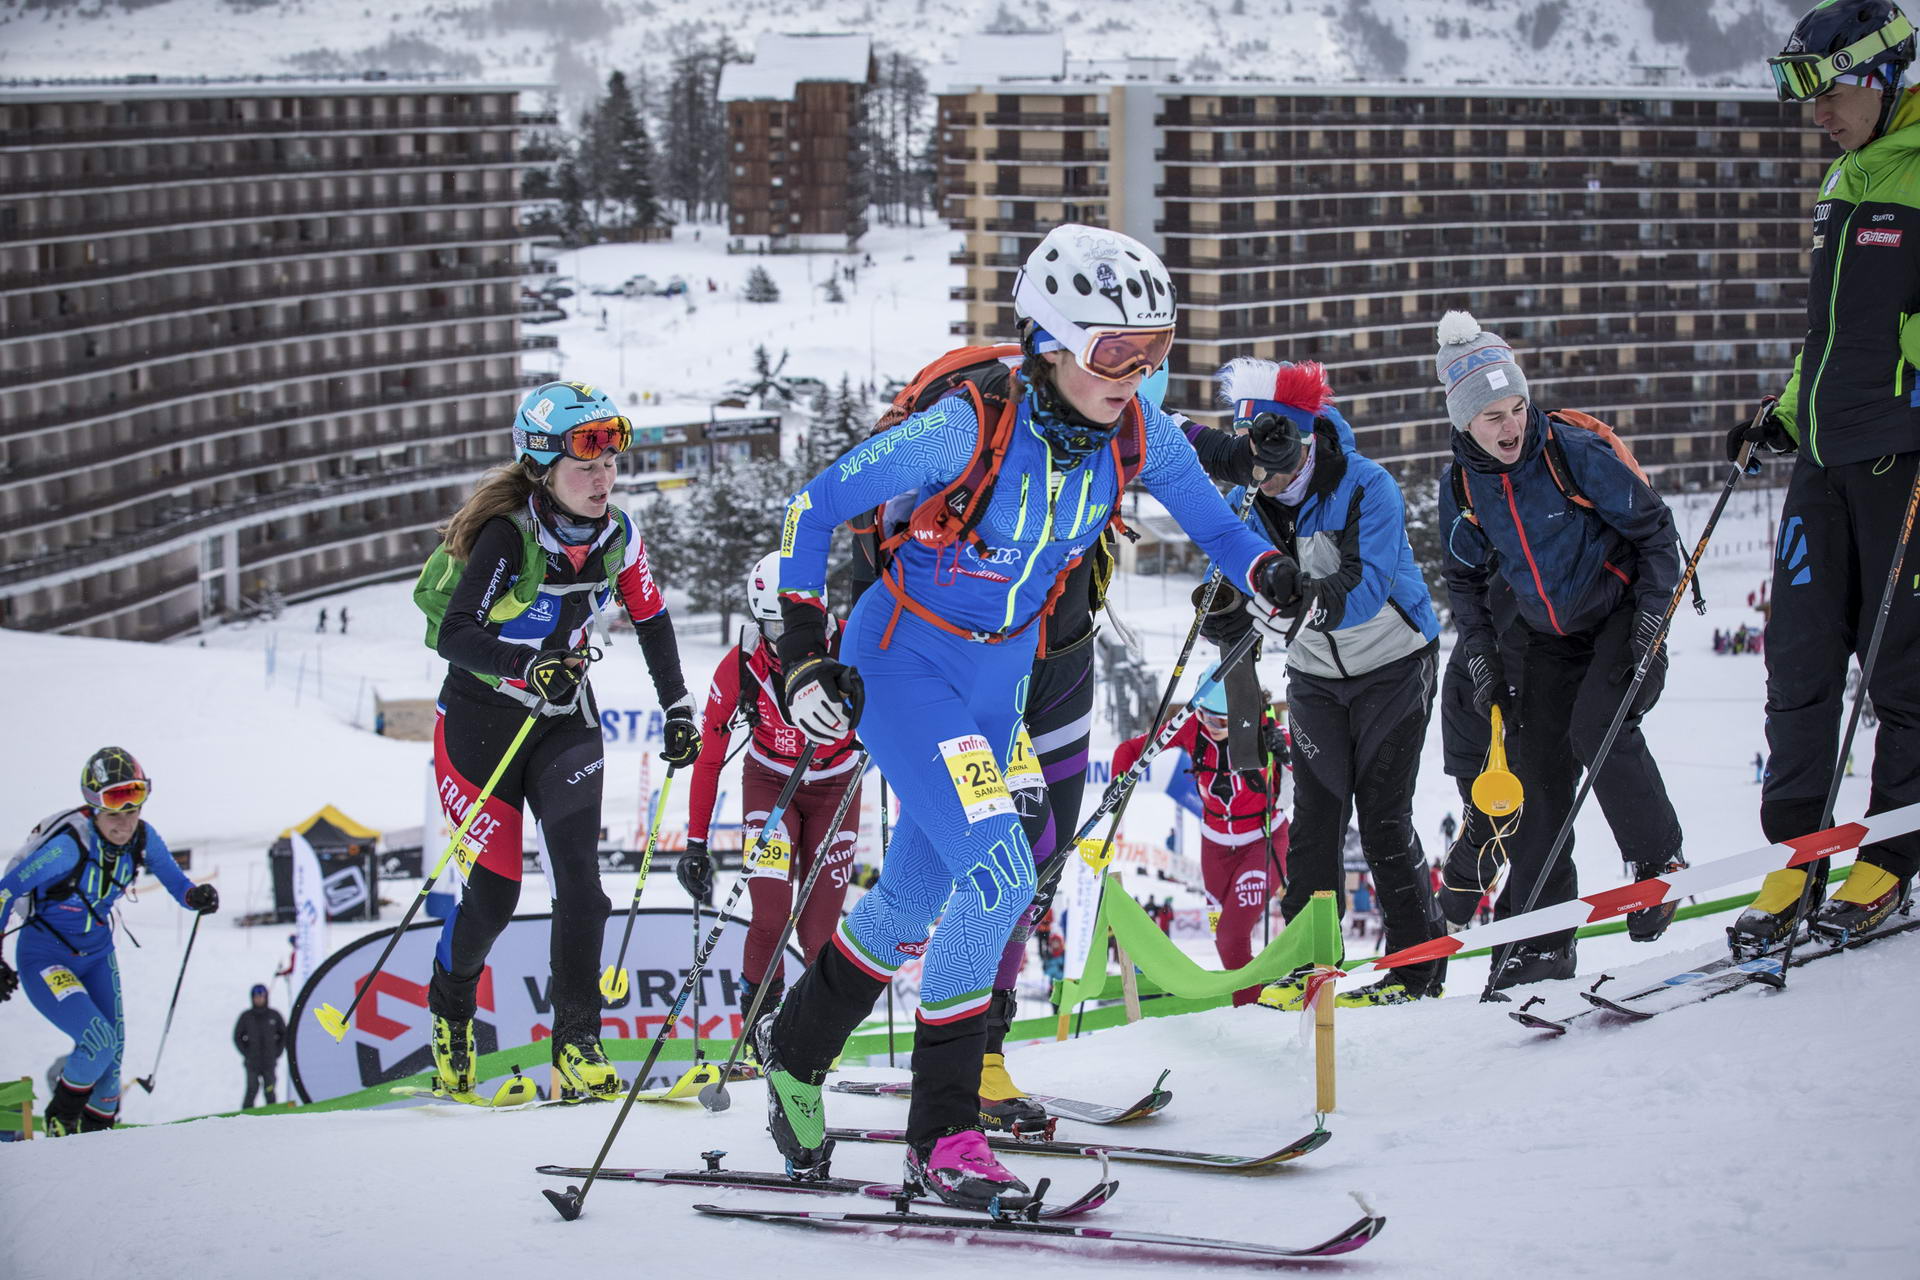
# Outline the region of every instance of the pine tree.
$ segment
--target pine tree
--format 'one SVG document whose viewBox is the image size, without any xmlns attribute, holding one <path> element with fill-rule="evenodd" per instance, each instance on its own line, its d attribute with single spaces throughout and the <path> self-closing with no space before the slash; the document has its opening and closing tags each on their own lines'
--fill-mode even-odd
<svg viewBox="0 0 1920 1280">
<path fill-rule="evenodd" d="M 737 459 L 720 465 L 699 479 L 688 493 L 657 495 L 642 512 L 642 525 L 652 561 L 664 579 L 686 587 L 694 612 L 718 612 L 722 638 L 731 637 L 732 619 L 744 606 L 745 577 L 755 562 L 778 544 L 786 500 L 809 477 L 777 459 Z"/>
<path fill-rule="evenodd" d="M 864 398 L 854 390 L 849 375 L 844 373 L 826 420 L 816 428 L 823 435 L 828 457 L 836 457 L 866 439 L 871 432 L 874 416 Z"/>
<path fill-rule="evenodd" d="M 731 388 L 739 396 L 757 398 L 763 406 L 769 402 L 780 404 L 791 403 L 795 397 L 793 385 L 784 375 L 784 369 L 791 353 L 784 349 L 777 362 L 773 360 L 764 345 L 756 345 L 753 354 L 753 370 L 748 378 Z"/>
<path fill-rule="evenodd" d="M 829 303 L 838 304 L 845 303 L 847 299 L 841 287 L 836 267 L 835 274 L 829 276 L 824 287 L 824 300 Z"/>
<path fill-rule="evenodd" d="M 779 301 L 781 295 L 778 287 L 763 265 L 756 264 L 751 270 L 746 282 L 744 296 L 746 301 L 756 303 L 770 303 Z"/>
<path fill-rule="evenodd" d="M 650 136 L 621 71 L 610 73 L 606 95 L 597 114 L 597 122 L 604 139 L 602 158 L 608 167 L 604 178 L 607 197 L 623 207 L 627 227 L 651 227 L 659 221 L 659 211 L 654 197 L 653 176 L 654 155 Z"/>
<path fill-rule="evenodd" d="M 586 206 L 586 194 L 576 160 L 570 153 L 555 167 L 553 187 L 554 195 L 559 205 L 557 216 L 563 236 L 569 245 L 578 245 L 590 242 L 596 238 L 594 225 Z"/>
</svg>

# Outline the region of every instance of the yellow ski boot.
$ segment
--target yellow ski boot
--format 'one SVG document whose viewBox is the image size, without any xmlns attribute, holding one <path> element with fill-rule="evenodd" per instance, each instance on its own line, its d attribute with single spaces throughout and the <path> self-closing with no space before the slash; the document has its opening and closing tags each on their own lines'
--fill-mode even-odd
<svg viewBox="0 0 1920 1280">
<path fill-rule="evenodd" d="M 574 1100 L 615 1100 L 623 1093 L 623 1083 L 617 1071 L 607 1058 L 597 1036 L 566 1044 L 556 1042 L 554 1065 L 560 1098 Z"/>
<path fill-rule="evenodd" d="M 1806 884 L 1807 872 L 1800 868 L 1788 868 L 1769 872 L 1758 895 L 1727 931 L 1730 946 L 1737 957 L 1753 958 L 1785 944 L 1796 923 L 1795 916 Z"/>
<path fill-rule="evenodd" d="M 1898 877 L 1878 865 L 1856 860 L 1837 892 L 1813 914 L 1811 929 L 1815 934 L 1841 945 L 1854 937 L 1872 930 L 1908 902 L 1908 886 Z"/>
<path fill-rule="evenodd" d="M 1045 1134 L 1052 1122 L 1044 1107 L 1029 1096 L 1012 1081 L 1006 1068 L 1003 1053 L 983 1054 L 979 1091 L 979 1107 L 982 1130 L 1009 1132 L 1018 1135 Z"/>
</svg>

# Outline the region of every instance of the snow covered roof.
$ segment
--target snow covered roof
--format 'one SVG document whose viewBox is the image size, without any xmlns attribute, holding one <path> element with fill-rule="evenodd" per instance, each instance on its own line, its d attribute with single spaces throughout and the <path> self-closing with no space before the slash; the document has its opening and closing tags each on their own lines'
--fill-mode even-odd
<svg viewBox="0 0 1920 1280">
<path fill-rule="evenodd" d="M 871 58 L 871 39 L 868 35 L 763 33 L 756 41 L 754 62 L 747 64 L 730 64 L 722 70 L 718 96 L 721 101 L 760 100 L 792 101 L 797 83 L 808 81 L 865 83 Z"/>
<path fill-rule="evenodd" d="M 1027 33 L 979 33 L 967 37 L 957 45 L 955 59 L 935 69 L 934 80 L 944 79 L 952 87 L 992 84 L 1010 80 L 1058 79 L 1065 74 L 1066 53 L 1063 33 L 1057 32 Z"/>
</svg>

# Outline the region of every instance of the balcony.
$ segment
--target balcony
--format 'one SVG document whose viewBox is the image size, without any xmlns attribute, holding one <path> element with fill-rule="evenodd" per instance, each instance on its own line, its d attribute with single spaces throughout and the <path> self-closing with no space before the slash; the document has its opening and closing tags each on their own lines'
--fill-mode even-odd
<svg viewBox="0 0 1920 1280">
<path fill-rule="evenodd" d="M 14 241 L 83 239 L 160 227 L 171 229 L 262 220 L 304 218 L 338 213 L 365 212 L 401 213 L 417 209 L 471 208 L 492 205 L 524 205 L 532 202 L 516 191 L 505 189 L 492 192 L 371 196 L 348 199 L 301 201 L 270 201 L 224 209 L 182 210 L 107 221 L 94 221 L 83 217 L 62 217 L 58 222 L 36 223 L 0 228 L 0 242 Z"/>
<path fill-rule="evenodd" d="M 1109 117 L 1108 113 L 992 112 L 983 116 L 983 122 L 987 127 L 1091 130 L 1109 128 Z"/>
<path fill-rule="evenodd" d="M 1110 151 L 1106 148 L 1089 148 L 1075 151 L 1026 149 L 1009 150 L 996 147 L 987 151 L 984 160 L 997 164 L 1027 164 L 1065 166 L 1109 163 Z M 970 160 L 970 155 L 959 158 Z"/>
<path fill-rule="evenodd" d="M 553 127 L 559 123 L 555 112 L 417 113 L 314 118 L 276 118 L 227 121 L 182 121 L 87 127 L 52 126 L 21 130 L 11 135 L 8 146 L 19 148 L 159 140 L 168 142 L 241 136 L 273 136 L 438 130 L 470 131 L 510 128 Z"/>
<path fill-rule="evenodd" d="M 222 167 L 205 167 L 185 177 L 178 168 L 162 167 L 140 172 L 112 174 L 71 174 L 45 177 L 0 179 L 0 196 L 52 192 L 75 193 L 147 185 L 181 185 L 252 178 L 281 179 L 310 178 L 331 173 L 357 173 L 400 172 L 408 169 L 519 166 L 555 158 L 552 147 L 529 147 L 516 150 L 375 157 L 291 157 L 264 164 L 256 163 Z"/>
</svg>

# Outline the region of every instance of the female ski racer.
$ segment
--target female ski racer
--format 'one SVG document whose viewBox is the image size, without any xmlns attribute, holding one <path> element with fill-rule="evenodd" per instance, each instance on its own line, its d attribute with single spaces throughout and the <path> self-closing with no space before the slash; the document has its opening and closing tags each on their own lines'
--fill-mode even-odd
<svg viewBox="0 0 1920 1280">
<path fill-rule="evenodd" d="M 1264 768 L 1235 770 L 1227 762 L 1228 706 L 1224 683 L 1213 686 L 1197 713 L 1168 744 L 1186 751 L 1202 805 L 1201 863 L 1203 882 L 1216 918 L 1215 946 L 1223 966 L 1231 970 L 1246 965 L 1253 957 L 1252 929 L 1265 910 L 1286 859 L 1289 838 L 1288 811 L 1290 802 L 1287 746 L 1283 729 L 1266 708 L 1259 727 Z M 1145 734 L 1121 742 L 1111 761 L 1112 773 L 1116 777 L 1136 762 L 1148 738 Z M 1262 989 L 1257 985 L 1235 992 L 1234 1006 L 1255 1003 Z"/>
<path fill-rule="evenodd" d="M 1145 245 L 1109 230 L 1070 224 L 1053 229 L 1028 259 L 1014 287 L 1024 355 L 1002 398 L 951 394 L 854 448 L 805 486 L 787 506 L 780 573 L 786 630 L 779 643 L 793 721 L 818 742 L 835 742 L 855 726 L 903 801 L 882 874 L 779 1009 L 752 1032 L 769 1080 L 769 1127 L 795 1175 L 820 1176 L 828 1160 L 820 1085 L 834 1057 L 907 956 L 925 954 L 906 1160 L 909 1174 L 951 1203 L 976 1207 L 1023 1185 L 995 1161 L 980 1132 L 977 1104 L 987 1007 L 1002 946 L 1032 898 L 1035 863 L 1003 775 L 1016 743 L 1044 605 L 1059 573 L 1091 548 L 1107 526 L 1131 471 L 1249 592 L 1259 592 L 1283 559 L 1231 517 L 1174 421 L 1136 396 L 1141 380 L 1170 353 L 1176 308 L 1166 269 Z M 926 495 L 880 579 L 853 607 L 839 659 L 829 656 L 821 595 L 832 528 L 842 521 L 910 493 Z M 981 442 L 1003 438 L 1005 450 L 989 462 Z M 976 405 L 992 405 L 993 422 L 981 422 Z"/>
<path fill-rule="evenodd" d="M 692 765 L 700 745 L 667 608 L 649 570 L 645 547 L 628 515 L 609 504 L 619 454 L 631 442 L 631 426 L 602 391 L 582 384 L 555 381 L 526 395 L 514 422 L 515 462 L 491 471 L 444 529 L 444 552 L 459 575 L 443 601 L 420 600 L 431 618 L 442 607 L 435 648 L 449 663 L 436 727 L 435 763 L 441 800 L 450 820 L 461 821 L 531 713 L 538 716 L 455 855 L 466 878 L 462 899 L 442 930 L 429 992 L 438 1090 L 472 1102 L 476 989 L 492 943 L 507 924 L 518 900 L 522 867 L 521 807 L 531 806 L 551 891 L 552 1055 L 558 1096 L 613 1098 L 622 1085 L 600 1044 L 602 931 L 611 906 L 599 883 L 597 852 L 603 782 L 603 740 L 585 671 L 584 642 L 598 612 L 616 596 L 632 619 L 665 717 L 663 758 L 674 768 Z"/>
<path fill-rule="evenodd" d="M 194 885 L 184 875 L 157 831 L 140 816 L 153 785 L 137 761 L 123 748 L 105 747 L 90 756 L 79 779 L 84 805 L 53 814 L 35 827 L 27 847 L 0 878 L 0 932 L 4 932 L 16 900 L 28 904 L 16 951 L 19 975 L 0 958 L 0 1003 L 23 985 L 32 1006 L 75 1042 L 56 1083 L 45 1116 L 45 1131 L 54 1136 L 113 1128 L 118 1116 L 125 1031 L 118 966 L 109 914 L 145 865 L 183 907 L 208 915 L 218 910 L 218 893 L 212 885 Z"/>
<path fill-rule="evenodd" d="M 717 665 L 703 716 L 701 757 L 694 771 L 689 803 L 688 848 L 676 866 L 677 879 L 693 898 L 711 903 L 715 867 L 707 845 L 720 772 L 728 751 L 735 715 L 744 713 L 752 739 L 742 771 L 744 829 L 755 832 L 766 820 L 805 745 L 805 734 L 790 721 L 775 644 L 784 630 L 778 594 L 778 552 L 764 556 L 747 576 L 748 611 L 758 624 L 755 636 L 730 650 Z M 825 845 L 826 858 L 796 926 L 803 954 L 810 963 L 833 932 L 845 898 L 860 819 L 858 744 L 852 732 L 818 749 L 784 816 L 780 835 L 772 838 L 756 865 L 747 867 L 750 923 L 742 964 L 741 1007 L 746 1009 L 762 981 L 772 984 L 761 1007 L 774 1009 L 784 988 L 784 974 L 773 949 L 791 911 L 794 886 L 805 880 L 817 852 Z M 828 830 L 850 786 L 855 792 L 838 832 Z"/>
<path fill-rule="evenodd" d="M 1644 879 L 1684 867 L 1681 826 L 1639 725 L 1665 685 L 1665 650 L 1661 647 L 1604 762 L 1593 757 L 1624 696 L 1633 669 L 1654 645 L 1681 571 L 1675 529 L 1668 507 L 1597 432 L 1553 418 L 1529 398 L 1526 380 L 1509 346 L 1463 311 L 1442 318 L 1436 364 L 1453 430 L 1454 465 L 1440 485 L 1439 519 L 1445 543 L 1444 573 L 1474 685 L 1475 711 L 1484 718 L 1495 703 L 1516 729 L 1511 757 L 1528 801 L 1512 846 L 1512 866 L 1495 914 L 1518 913 L 1546 869 L 1545 858 L 1569 808 L 1580 768 L 1595 769 L 1594 791 L 1625 861 Z M 1572 976 L 1576 970 L 1574 935 L 1571 930 L 1519 944 L 1495 979 L 1496 988 Z M 1496 572 L 1513 589 L 1523 639 L 1517 708 L 1489 600 L 1489 580 Z M 1534 905 L 1566 902 L 1578 893 L 1573 859 L 1563 850 Z M 1629 913 L 1629 934 L 1636 941 L 1656 940 L 1671 921 L 1677 902 Z"/>
</svg>

